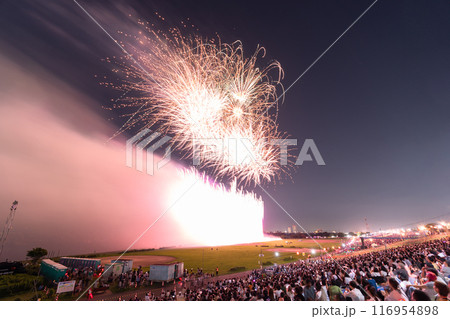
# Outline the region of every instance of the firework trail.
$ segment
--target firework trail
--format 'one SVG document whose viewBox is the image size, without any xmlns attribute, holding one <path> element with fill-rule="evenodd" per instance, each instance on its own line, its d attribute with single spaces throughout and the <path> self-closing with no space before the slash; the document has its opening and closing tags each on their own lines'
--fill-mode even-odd
<svg viewBox="0 0 450 319">
<path fill-rule="evenodd" d="M 139 32 L 138 36 L 130 37 L 133 44 L 129 44 L 133 57 L 123 57 L 115 60 L 119 67 L 113 71 L 122 75 L 122 81 L 119 85 L 112 83 L 102 83 L 127 93 L 118 100 L 114 107 L 135 107 L 137 110 L 122 129 L 124 130 L 138 125 L 142 128 L 156 125 L 166 134 L 171 135 L 174 148 L 197 159 L 202 168 L 212 168 L 218 177 L 230 176 L 245 184 L 253 182 L 257 184 L 263 181 L 271 181 L 278 176 L 282 168 L 279 164 L 279 147 L 271 142 L 284 138 L 277 128 L 276 119 L 278 109 L 277 102 L 277 88 L 283 75 L 281 67 L 278 62 L 273 62 L 263 69 L 257 68 L 257 59 L 265 55 L 265 48 L 258 47 L 251 57 L 245 59 L 242 43 L 238 41 L 231 44 L 222 43 L 219 39 L 205 40 L 198 36 L 184 37 L 178 29 L 171 29 L 169 35 L 153 31 L 146 26 L 146 32 Z M 268 74 L 273 72 L 277 76 L 274 81 Z"/>
</svg>

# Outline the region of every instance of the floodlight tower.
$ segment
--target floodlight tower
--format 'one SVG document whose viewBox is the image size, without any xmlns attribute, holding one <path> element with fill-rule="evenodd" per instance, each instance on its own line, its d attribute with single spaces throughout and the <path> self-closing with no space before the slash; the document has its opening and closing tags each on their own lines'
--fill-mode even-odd
<svg viewBox="0 0 450 319">
<path fill-rule="evenodd" d="M 2 254 L 4 246 L 5 243 L 10 230 L 12 227 L 12 223 L 14 219 L 15 213 L 18 205 L 18 201 L 16 199 L 12 204 L 11 209 L 10 207 L 10 212 L 6 220 L 0 239 L 0 259 Z"/>
</svg>

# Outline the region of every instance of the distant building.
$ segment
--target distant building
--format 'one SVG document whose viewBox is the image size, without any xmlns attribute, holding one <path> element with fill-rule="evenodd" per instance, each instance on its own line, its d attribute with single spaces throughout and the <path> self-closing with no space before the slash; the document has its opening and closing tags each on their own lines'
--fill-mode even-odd
<svg viewBox="0 0 450 319">
<path fill-rule="evenodd" d="M 296 225 L 292 225 L 292 229 L 293 233 L 297 233 L 297 226 Z"/>
<path fill-rule="evenodd" d="M 291 226 L 290 228 L 289 226 L 287 231 L 289 234 L 292 233 Z"/>
</svg>

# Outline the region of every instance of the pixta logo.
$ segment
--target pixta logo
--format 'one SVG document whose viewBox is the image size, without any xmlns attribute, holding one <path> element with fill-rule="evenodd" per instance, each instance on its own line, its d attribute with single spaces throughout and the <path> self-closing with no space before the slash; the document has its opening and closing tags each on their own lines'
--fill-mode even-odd
<svg viewBox="0 0 450 319">
<path fill-rule="evenodd" d="M 161 134 L 157 132 L 153 132 L 148 129 L 144 129 L 126 141 L 126 165 L 129 167 L 133 167 L 134 157 L 135 159 L 136 170 L 143 172 L 144 154 L 145 149 L 146 165 L 146 173 L 154 176 L 155 164 L 154 152 L 172 139 L 167 136 L 161 136 Z M 170 145 L 165 148 L 165 152 L 163 158 L 156 162 L 156 169 L 158 170 L 165 166 L 171 160 L 171 147 Z"/>
</svg>

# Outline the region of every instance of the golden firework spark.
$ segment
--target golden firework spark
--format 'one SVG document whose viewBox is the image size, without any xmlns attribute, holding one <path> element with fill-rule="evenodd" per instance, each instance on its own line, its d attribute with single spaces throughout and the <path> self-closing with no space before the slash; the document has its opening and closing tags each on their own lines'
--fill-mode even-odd
<svg viewBox="0 0 450 319">
<path fill-rule="evenodd" d="M 231 44 L 222 43 L 219 39 L 206 40 L 196 36 L 185 37 L 176 29 L 171 29 L 168 36 L 147 28 L 146 32 L 142 32 L 137 36 L 131 50 L 133 57 L 124 57 L 118 60 L 119 68 L 115 71 L 124 73 L 124 80 L 118 85 L 111 83 L 104 83 L 126 92 L 114 107 L 137 107 L 138 110 L 123 129 L 138 125 L 148 128 L 156 124 L 166 134 L 171 135 L 174 147 L 197 157 L 203 167 L 213 168 L 218 177 L 231 176 L 244 183 L 270 181 L 277 176 L 282 168 L 279 163 L 279 146 L 271 144 L 273 140 L 280 139 L 283 135 L 277 131 L 276 117 L 278 112 L 277 99 L 277 88 L 283 75 L 282 68 L 276 60 L 263 69 L 257 67 L 257 59 L 265 56 L 265 49 L 259 46 L 251 57 L 245 58 L 242 44 L 239 40 Z M 276 74 L 274 81 L 268 74 Z"/>
</svg>

